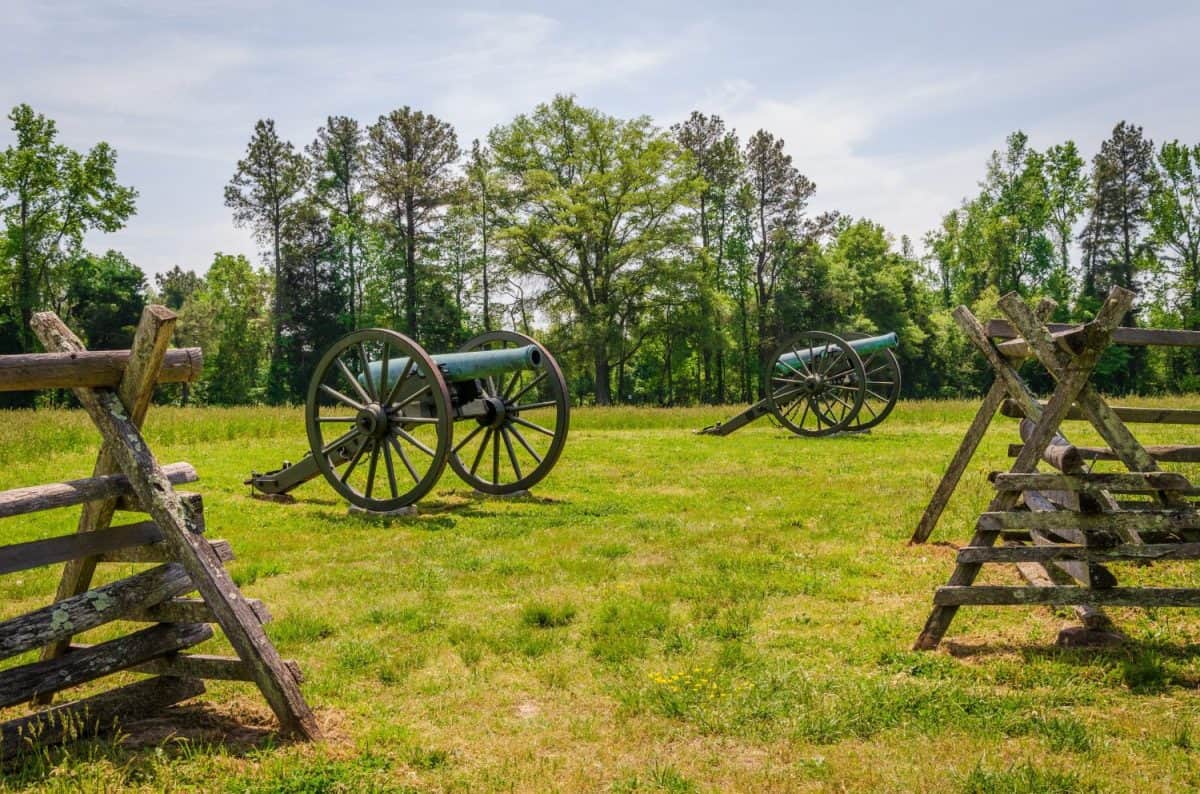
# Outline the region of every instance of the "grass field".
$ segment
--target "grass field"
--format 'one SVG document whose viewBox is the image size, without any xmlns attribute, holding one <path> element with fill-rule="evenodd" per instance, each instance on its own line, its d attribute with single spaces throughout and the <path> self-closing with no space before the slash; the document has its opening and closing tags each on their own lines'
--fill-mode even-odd
<svg viewBox="0 0 1200 794">
<path fill-rule="evenodd" d="M 276 618 L 267 630 L 285 656 L 299 661 L 328 741 L 296 746 L 272 739 L 270 712 L 250 684 L 219 683 L 172 719 L 130 728 L 122 743 L 88 742 L 34 756 L 4 777 L 0 789 L 236 791 L 965 791 L 1179 791 L 1200 787 L 1200 615 L 1178 611 L 1112 611 L 1132 643 L 1119 650 L 1063 651 L 1053 641 L 1071 615 L 1042 608 L 964 608 L 950 630 L 954 651 L 909 652 L 959 544 L 988 500 L 987 470 L 1004 466 L 1016 423 L 998 419 L 930 546 L 908 547 L 906 540 L 973 412 L 973 403 L 902 403 L 888 422 L 867 436 L 797 439 L 763 421 L 723 440 L 689 432 L 729 413 L 721 409 L 580 409 L 563 460 L 530 500 L 477 499 L 449 472 L 416 517 L 381 523 L 351 517 L 322 481 L 303 487 L 294 506 L 252 500 L 241 482 L 250 470 L 301 457 L 306 443 L 299 409 L 154 409 L 146 431 L 162 462 L 189 460 L 200 470 L 210 537 L 230 539 L 239 558 L 229 566 L 247 594 L 265 600 Z M 98 440 L 82 413 L 16 413 L 0 416 L 0 489 L 89 474 Z M 60 571 L 46 569 L 0 578 L 3 618 L 49 602 Z M 76 510 L 3 522 L 3 544 L 71 532 Z M 1194 565 L 1119 570 L 1122 580 L 1197 585 Z M 1146 442 L 1196 440 L 1192 428 L 1152 428 Z M 997 568 L 992 581 L 1016 582 L 1015 573 Z"/>
</svg>

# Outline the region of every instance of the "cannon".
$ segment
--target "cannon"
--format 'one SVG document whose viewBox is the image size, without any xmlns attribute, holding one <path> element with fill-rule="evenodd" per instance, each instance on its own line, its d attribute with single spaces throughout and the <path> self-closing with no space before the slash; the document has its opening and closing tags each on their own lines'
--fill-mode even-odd
<svg viewBox="0 0 1200 794">
<path fill-rule="evenodd" d="M 799 436 L 824 436 L 844 431 L 865 431 L 879 424 L 891 413 L 899 396 L 902 372 L 892 349 L 899 344 L 895 333 L 873 336 L 856 333 L 839 336 L 821 331 L 808 331 L 790 338 L 775 350 L 766 369 L 767 396 L 731 419 L 700 429 L 701 434 L 725 436 L 766 415 L 770 415 L 782 426 Z"/>
<path fill-rule="evenodd" d="M 253 472 L 246 483 L 261 494 L 284 494 L 320 475 L 352 505 L 368 512 L 391 512 L 414 504 L 434 487 L 447 464 L 467 483 L 482 493 L 500 495 L 524 492 L 547 475 L 560 457 L 569 429 L 568 389 L 557 362 L 545 347 L 530 337 L 510 331 L 492 331 L 473 338 L 455 353 L 431 355 L 407 336 L 387 329 L 365 329 L 348 334 L 333 345 L 319 361 L 309 385 L 304 415 L 310 451 L 299 461 L 265 473 Z M 454 426 L 459 423 L 469 426 L 461 438 L 454 439 Z"/>
</svg>

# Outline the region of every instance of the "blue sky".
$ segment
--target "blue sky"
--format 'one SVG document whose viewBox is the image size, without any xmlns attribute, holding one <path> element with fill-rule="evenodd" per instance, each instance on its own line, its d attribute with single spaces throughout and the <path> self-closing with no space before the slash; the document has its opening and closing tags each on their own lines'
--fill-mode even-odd
<svg viewBox="0 0 1200 794">
<path fill-rule="evenodd" d="M 1153 139 L 1200 140 L 1200 3 L 1041 2 L 766 3 L 743 9 L 734 3 L 441 4 L 269 2 L 62 2 L 6 0 L 0 12 L 6 35 L 0 54 L 0 103 L 26 102 L 58 121 L 63 141 L 81 147 L 105 139 L 118 148 L 120 179 L 141 191 L 137 216 L 120 233 L 90 238 L 93 249 L 118 248 L 152 274 L 176 264 L 203 271 L 217 250 L 258 255 L 248 232 L 234 228 L 221 194 L 257 118 L 273 117 L 283 135 L 303 147 L 328 114 L 347 114 L 368 122 L 405 103 L 454 123 L 463 144 L 562 91 L 615 116 L 648 115 L 665 127 L 696 109 L 719 114 L 745 136 L 762 127 L 784 138 L 797 166 L 819 185 L 814 207 L 874 218 L 895 234 L 919 238 L 977 185 L 988 154 L 1014 129 L 1024 129 L 1039 148 L 1073 137 L 1089 158 L 1118 119 L 1139 123 Z M 12 140 L 5 127 L 0 146 Z"/>
</svg>

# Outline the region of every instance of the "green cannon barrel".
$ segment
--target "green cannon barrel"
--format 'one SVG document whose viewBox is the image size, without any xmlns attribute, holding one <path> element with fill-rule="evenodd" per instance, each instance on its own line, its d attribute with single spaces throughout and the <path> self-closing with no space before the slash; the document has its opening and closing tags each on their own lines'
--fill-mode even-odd
<svg viewBox="0 0 1200 794">
<path fill-rule="evenodd" d="M 898 336 L 892 332 L 887 334 L 848 341 L 849 346 L 860 354 L 865 354 L 888 348 L 895 348 L 898 344 Z M 828 345 L 814 348 L 805 348 L 795 352 L 786 354 L 780 357 L 777 363 L 777 369 L 782 369 L 800 362 L 806 363 L 817 357 L 824 355 L 828 349 Z"/>
<path fill-rule="evenodd" d="M 498 349 L 432 355 L 432 359 L 442 371 L 447 381 L 465 381 L 501 375 L 524 370 L 541 368 L 543 361 L 542 353 L 534 344 L 518 348 Z M 407 357 L 390 359 L 388 365 L 388 385 L 394 382 L 410 363 Z M 374 383 L 378 383 L 382 375 L 382 361 L 373 361 L 368 365 Z M 359 380 L 364 381 L 361 374 Z"/>
</svg>

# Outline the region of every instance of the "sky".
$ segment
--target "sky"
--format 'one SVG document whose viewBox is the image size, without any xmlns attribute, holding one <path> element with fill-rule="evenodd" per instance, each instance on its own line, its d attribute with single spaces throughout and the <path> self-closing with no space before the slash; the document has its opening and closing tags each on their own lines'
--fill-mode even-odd
<svg viewBox="0 0 1200 794">
<path fill-rule="evenodd" d="M 23 101 L 58 122 L 61 142 L 83 149 L 103 139 L 118 150 L 118 177 L 140 192 L 137 215 L 118 233 L 88 237 L 92 250 L 119 249 L 150 274 L 179 266 L 204 272 L 216 251 L 262 257 L 248 230 L 235 228 L 222 194 L 258 118 L 274 118 L 281 134 L 303 148 L 328 115 L 351 115 L 366 124 L 405 104 L 452 122 L 463 145 L 562 92 L 616 117 L 648 116 L 664 128 L 697 110 L 721 116 L 745 138 L 761 127 L 784 139 L 797 167 L 818 184 L 813 206 L 879 221 L 896 237 L 919 239 L 978 185 L 988 156 L 1014 129 L 1024 130 L 1038 149 L 1073 138 L 1089 159 L 1118 120 L 1140 123 L 1152 139 L 1200 142 L 1200 2 L 907 2 L 665 3 L 644 2 L 420 4 L 400 2 L 136 2 L 4 0 L 0 4 L 0 102 L 6 109 Z M 0 132 L 0 148 L 13 142 L 7 124 Z"/>
</svg>

